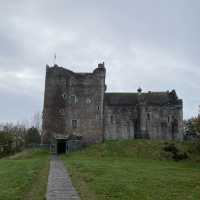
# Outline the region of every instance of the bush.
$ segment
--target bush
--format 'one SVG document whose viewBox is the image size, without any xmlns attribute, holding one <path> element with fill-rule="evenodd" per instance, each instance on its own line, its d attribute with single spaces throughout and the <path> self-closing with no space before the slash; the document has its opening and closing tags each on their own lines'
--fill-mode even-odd
<svg viewBox="0 0 200 200">
<path fill-rule="evenodd" d="M 11 134 L 4 132 L 0 132 L 0 147 L 1 145 L 0 157 L 6 156 L 7 155 L 11 153 L 12 153 L 13 149 L 12 148 L 12 144 L 14 140 L 13 134 L 12 136 Z"/>
<path fill-rule="evenodd" d="M 188 159 L 188 156 L 186 152 L 182 152 L 178 149 L 174 143 L 169 143 L 171 144 L 166 143 L 163 149 L 165 150 L 163 151 L 170 152 L 173 160 L 177 161 L 181 160 Z"/>
</svg>

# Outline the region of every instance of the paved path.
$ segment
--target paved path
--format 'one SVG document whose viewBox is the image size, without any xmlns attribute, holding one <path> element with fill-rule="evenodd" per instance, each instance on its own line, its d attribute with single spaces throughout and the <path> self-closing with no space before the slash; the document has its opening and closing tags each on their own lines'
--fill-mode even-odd
<svg viewBox="0 0 200 200">
<path fill-rule="evenodd" d="M 49 175 L 48 180 L 48 187 L 46 196 L 47 200 L 80 200 L 80 199 L 76 191 L 72 185 L 70 178 L 66 169 L 64 166 L 63 162 L 57 157 L 59 156 L 54 155 L 51 160 L 50 167 Z"/>
</svg>

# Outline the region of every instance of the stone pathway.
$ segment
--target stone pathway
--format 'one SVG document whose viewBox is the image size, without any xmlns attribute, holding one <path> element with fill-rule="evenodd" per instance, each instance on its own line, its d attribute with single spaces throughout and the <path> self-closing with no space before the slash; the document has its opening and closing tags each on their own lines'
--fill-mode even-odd
<svg viewBox="0 0 200 200">
<path fill-rule="evenodd" d="M 53 155 L 51 160 L 50 167 L 49 175 L 48 180 L 48 185 L 46 197 L 47 200 L 80 200 L 80 198 L 77 193 L 75 189 L 72 185 L 70 178 L 66 169 L 62 161 L 55 155 Z"/>
</svg>

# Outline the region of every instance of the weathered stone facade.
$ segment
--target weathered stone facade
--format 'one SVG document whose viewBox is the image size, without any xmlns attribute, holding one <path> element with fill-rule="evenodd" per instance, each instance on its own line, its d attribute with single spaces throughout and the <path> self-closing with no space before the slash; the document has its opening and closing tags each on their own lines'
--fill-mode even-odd
<svg viewBox="0 0 200 200">
<path fill-rule="evenodd" d="M 175 91 L 167 92 L 152 92 L 144 93 L 139 89 L 137 93 L 105 93 L 106 89 L 105 80 L 106 70 L 103 62 L 91 73 L 75 73 L 62 67 L 55 65 L 52 67 L 46 66 L 46 75 L 43 116 L 43 143 L 51 143 L 52 138 L 61 138 L 71 136 L 75 136 L 80 137 L 83 143 L 95 143 L 103 141 L 105 139 L 120 139 L 139 138 L 162 139 L 181 139 L 182 137 L 183 116 L 182 109 L 182 100 L 178 99 Z"/>
<path fill-rule="evenodd" d="M 138 93 L 106 93 L 104 103 L 104 134 L 106 139 L 131 138 L 139 138 L 162 139 L 172 139 L 181 140 L 182 138 L 183 117 L 182 108 L 182 100 L 178 99 L 176 94 L 174 90 L 171 92 L 154 92 L 142 93 L 139 89 Z"/>
</svg>

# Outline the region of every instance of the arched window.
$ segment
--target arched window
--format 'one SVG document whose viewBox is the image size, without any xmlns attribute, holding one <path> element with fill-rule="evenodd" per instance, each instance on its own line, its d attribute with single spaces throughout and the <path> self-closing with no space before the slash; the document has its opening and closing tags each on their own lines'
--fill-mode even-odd
<svg viewBox="0 0 200 200">
<path fill-rule="evenodd" d="M 65 101 L 67 98 L 67 97 L 66 93 L 64 93 L 63 92 L 62 97 Z"/>
<path fill-rule="evenodd" d="M 90 104 L 92 102 L 90 98 L 87 98 L 86 101 L 87 104 Z"/>
</svg>

